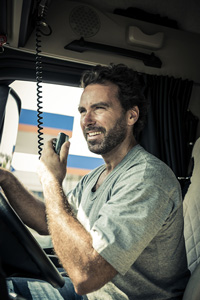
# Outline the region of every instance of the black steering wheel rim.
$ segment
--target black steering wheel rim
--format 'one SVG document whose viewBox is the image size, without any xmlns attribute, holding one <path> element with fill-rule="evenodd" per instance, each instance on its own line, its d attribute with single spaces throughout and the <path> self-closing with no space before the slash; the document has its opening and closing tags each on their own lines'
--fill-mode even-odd
<svg viewBox="0 0 200 300">
<path fill-rule="evenodd" d="M 16 249 L 20 249 L 19 257 L 23 260 L 24 257 L 27 257 L 30 263 L 30 265 L 34 265 L 34 269 L 37 271 L 34 271 L 31 277 L 34 278 L 39 278 L 48 282 L 55 288 L 59 288 L 63 286 L 65 282 L 64 279 L 55 266 L 49 258 L 36 240 L 25 225 L 12 207 L 8 202 L 3 194 L 0 191 L 0 219 L 3 225 L 1 228 L 3 227 L 4 233 L 6 229 L 6 240 L 9 241 L 13 240 L 13 252 Z M 12 262 L 12 257 L 9 257 L 9 252 L 7 248 L 3 249 L 6 243 L 2 243 L 0 252 L 2 264 L 6 261 L 7 263 L 10 259 Z M 0 234 L 3 235 L 4 234 L 1 230 Z M 7 239 L 7 235 L 11 235 L 8 237 Z M 27 261 L 25 263 L 27 266 Z M 18 262 L 15 263 L 18 264 Z"/>
</svg>

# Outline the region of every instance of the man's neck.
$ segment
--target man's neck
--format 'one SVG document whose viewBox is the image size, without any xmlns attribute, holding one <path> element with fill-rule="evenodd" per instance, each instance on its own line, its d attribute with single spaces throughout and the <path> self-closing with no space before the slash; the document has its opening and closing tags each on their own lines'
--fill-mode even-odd
<svg viewBox="0 0 200 300">
<path fill-rule="evenodd" d="M 116 147 L 108 153 L 102 155 L 103 160 L 104 159 L 106 166 L 106 171 L 104 171 L 108 174 L 118 165 L 132 148 L 136 145 L 137 145 L 137 141 L 134 139 L 128 143 L 124 142 Z"/>
</svg>

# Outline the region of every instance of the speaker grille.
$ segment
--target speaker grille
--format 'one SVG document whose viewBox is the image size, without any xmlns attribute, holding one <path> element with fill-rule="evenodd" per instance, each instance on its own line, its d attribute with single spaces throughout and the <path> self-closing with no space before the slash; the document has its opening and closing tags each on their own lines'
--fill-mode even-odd
<svg viewBox="0 0 200 300">
<path fill-rule="evenodd" d="M 71 13 L 70 14 L 69 19 L 70 25 L 73 31 L 80 36 L 83 37 L 87 38 L 96 35 L 100 28 L 100 20 L 96 12 L 92 9 L 90 7 L 81 5 L 73 9 Z"/>
</svg>

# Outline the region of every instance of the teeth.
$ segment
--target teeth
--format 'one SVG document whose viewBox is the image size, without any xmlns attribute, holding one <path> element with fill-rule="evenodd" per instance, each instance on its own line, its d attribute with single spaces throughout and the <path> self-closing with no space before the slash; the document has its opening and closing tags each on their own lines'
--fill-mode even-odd
<svg viewBox="0 0 200 300">
<path fill-rule="evenodd" d="M 90 135 L 88 136 L 92 136 L 97 135 L 102 133 L 100 132 L 92 132 L 88 134 Z"/>
</svg>

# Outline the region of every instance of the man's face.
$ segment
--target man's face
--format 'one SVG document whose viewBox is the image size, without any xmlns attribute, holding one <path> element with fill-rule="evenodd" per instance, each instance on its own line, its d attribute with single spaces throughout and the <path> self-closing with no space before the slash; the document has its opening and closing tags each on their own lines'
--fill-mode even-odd
<svg viewBox="0 0 200 300">
<path fill-rule="evenodd" d="M 82 130 L 88 145 L 89 150 L 97 154 L 105 154 L 111 151 L 117 146 L 122 143 L 126 136 L 127 129 L 126 120 L 126 114 L 123 110 L 119 101 L 117 97 L 118 87 L 115 85 L 110 83 L 106 85 L 92 84 L 87 86 L 82 94 L 79 107 L 79 111 L 81 115 L 81 119 L 80 121 Z"/>
</svg>

